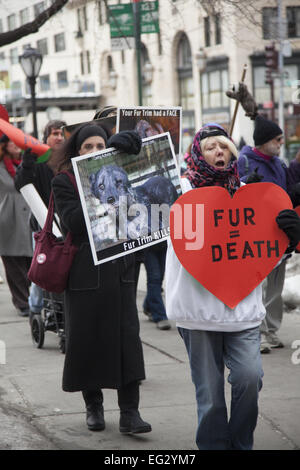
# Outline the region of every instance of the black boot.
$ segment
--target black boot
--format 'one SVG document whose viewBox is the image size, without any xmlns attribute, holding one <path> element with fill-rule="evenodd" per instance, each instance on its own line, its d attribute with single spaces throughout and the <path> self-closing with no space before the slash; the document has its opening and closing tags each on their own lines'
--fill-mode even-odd
<svg viewBox="0 0 300 470">
<path fill-rule="evenodd" d="M 89 430 L 94 431 L 100 431 L 105 429 L 104 413 L 103 404 L 103 395 L 101 390 L 99 391 L 81 391 L 86 405 L 86 423 Z"/>
<path fill-rule="evenodd" d="M 121 433 L 144 433 L 152 431 L 151 425 L 148 423 L 142 420 L 138 410 L 139 402 L 139 382 L 133 382 L 118 390 L 118 402 L 120 409 L 120 417 L 119 428 Z"/>
</svg>

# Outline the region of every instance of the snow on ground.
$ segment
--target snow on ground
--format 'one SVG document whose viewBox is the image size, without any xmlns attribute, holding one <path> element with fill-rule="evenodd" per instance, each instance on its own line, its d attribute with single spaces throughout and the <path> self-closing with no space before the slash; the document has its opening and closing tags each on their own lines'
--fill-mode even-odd
<svg viewBox="0 0 300 470">
<path fill-rule="evenodd" d="M 294 253 L 291 258 L 289 258 L 287 263 L 285 280 L 283 292 L 283 295 L 282 295 L 285 306 L 287 310 L 291 310 L 296 309 L 300 312 L 300 254 Z"/>
</svg>

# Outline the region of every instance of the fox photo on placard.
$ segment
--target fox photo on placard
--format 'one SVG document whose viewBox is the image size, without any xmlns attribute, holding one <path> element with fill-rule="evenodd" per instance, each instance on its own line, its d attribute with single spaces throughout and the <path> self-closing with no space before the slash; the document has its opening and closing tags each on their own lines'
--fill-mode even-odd
<svg viewBox="0 0 300 470">
<path fill-rule="evenodd" d="M 170 235 L 169 220 L 170 208 L 181 193 L 179 174 L 171 140 L 169 133 L 164 133 L 159 135 L 142 139 L 142 149 L 138 155 L 128 154 L 111 148 L 98 152 L 73 158 L 72 161 L 84 214 L 92 252 L 95 264 L 100 264 L 165 240 Z"/>
<path fill-rule="evenodd" d="M 169 132 L 174 146 L 174 151 L 177 158 L 181 151 L 181 137 L 182 115 L 182 107 L 120 107 L 119 109 L 118 107 L 116 128 L 118 132 L 125 130 L 134 130 L 139 134 L 142 139 L 148 137 L 167 132 Z"/>
</svg>

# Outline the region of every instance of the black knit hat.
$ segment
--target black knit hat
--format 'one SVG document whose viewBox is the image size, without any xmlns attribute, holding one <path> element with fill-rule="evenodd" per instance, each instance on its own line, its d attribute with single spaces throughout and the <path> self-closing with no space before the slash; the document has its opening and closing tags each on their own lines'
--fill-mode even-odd
<svg viewBox="0 0 300 470">
<path fill-rule="evenodd" d="M 278 136 L 283 134 L 282 129 L 275 123 L 267 119 L 260 115 L 258 115 L 255 120 L 255 127 L 253 137 L 254 142 L 255 146 L 259 146 L 273 139 Z"/>
<path fill-rule="evenodd" d="M 0 138 L 0 143 L 7 143 L 9 140 L 10 139 L 6 136 L 8 135 L 3 134 Z"/>
<path fill-rule="evenodd" d="M 102 137 L 106 145 L 107 139 L 107 134 L 104 129 L 100 126 L 91 124 L 89 123 L 78 128 L 78 132 L 76 138 L 76 152 L 78 152 L 83 142 L 88 138 L 92 136 L 98 136 Z"/>
</svg>

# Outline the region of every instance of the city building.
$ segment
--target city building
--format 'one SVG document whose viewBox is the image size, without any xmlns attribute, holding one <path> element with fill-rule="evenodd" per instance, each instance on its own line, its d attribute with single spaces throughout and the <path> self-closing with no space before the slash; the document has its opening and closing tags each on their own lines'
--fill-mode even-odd
<svg viewBox="0 0 300 470">
<path fill-rule="evenodd" d="M 43 63 L 37 81 L 37 115 L 39 137 L 46 122 L 54 117 L 59 117 L 71 124 L 92 119 L 96 109 L 106 105 L 132 106 L 141 104 L 145 106 L 183 106 L 183 154 L 188 146 L 195 131 L 205 122 L 214 121 L 229 127 L 234 113 L 235 101 L 227 98 L 225 92 L 233 84 L 238 84 L 242 77 L 244 64 L 247 64 L 245 82 L 257 101 L 260 112 L 281 122 L 284 116 L 285 135 L 288 143 L 300 141 L 300 9 L 299 0 L 266 0 L 231 2 L 224 0 L 158 0 L 158 17 L 159 31 L 154 33 L 150 25 L 141 36 L 140 74 L 137 67 L 135 42 L 132 36 L 112 40 L 109 19 L 109 7 L 121 4 L 131 4 L 130 0 L 70 0 L 59 12 L 43 25 L 37 33 L 28 35 L 0 49 L 0 95 L 13 121 L 27 132 L 32 132 L 30 91 L 19 63 L 19 57 L 28 45 L 39 50 L 43 55 Z M 51 0 L 2 0 L 0 15 L 0 33 L 12 30 L 30 21 L 51 4 Z M 232 137 L 238 145 L 242 140 L 252 145 L 253 124 L 240 108 L 237 114 Z M 273 87 L 266 81 L 266 49 L 274 43 L 275 51 L 282 50 L 283 64 L 281 80 L 276 67 L 271 72 Z M 143 20 L 152 24 L 156 17 L 156 6 L 141 2 L 140 7 L 145 16 Z M 120 21 L 129 21 L 124 15 Z"/>
</svg>

